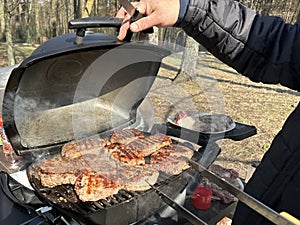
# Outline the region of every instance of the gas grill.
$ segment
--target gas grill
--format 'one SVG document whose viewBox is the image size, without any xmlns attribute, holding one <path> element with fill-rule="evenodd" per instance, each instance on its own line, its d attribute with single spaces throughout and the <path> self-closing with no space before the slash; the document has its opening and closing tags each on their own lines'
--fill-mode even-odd
<svg viewBox="0 0 300 225">
<path fill-rule="evenodd" d="M 120 27 L 122 20 L 115 18 L 100 17 L 72 21 L 70 24 L 77 29 L 76 33 L 66 34 L 50 40 L 35 50 L 31 56 L 23 61 L 20 65 L 12 70 L 5 89 L 2 111 L 5 131 L 16 153 L 33 161 L 37 158 L 46 157 L 59 153 L 62 146 L 69 141 L 91 136 L 96 134 L 102 136 L 109 135 L 113 130 L 134 127 L 149 133 L 163 133 L 186 140 L 202 146 L 201 150 L 195 149 L 194 160 L 199 161 L 202 153 L 209 141 L 216 141 L 223 138 L 238 140 L 246 138 L 256 133 L 255 127 L 240 124 L 233 130 L 224 134 L 212 136 L 177 128 L 169 124 L 150 124 L 143 118 L 150 118 L 151 122 L 152 115 L 141 115 L 141 111 L 153 112 L 142 109 L 149 107 L 145 98 L 154 81 L 161 63 L 162 58 L 170 54 L 169 50 L 143 42 L 119 42 L 114 35 L 87 32 L 86 29 L 92 27 Z M 48 224 L 90 224 L 111 225 L 134 224 L 152 224 L 149 218 L 157 216 L 166 206 L 159 198 L 154 189 L 136 192 L 121 191 L 117 194 L 106 199 L 93 202 L 83 202 L 79 201 L 71 185 L 64 185 L 53 188 L 42 187 L 38 180 L 30 173 L 31 166 L 28 166 L 29 180 L 34 189 L 33 193 L 3 174 L 8 183 L 14 183 L 18 190 L 25 190 L 35 199 L 39 199 L 37 204 L 20 203 L 23 209 L 33 210 L 27 221 L 21 224 L 44 224 L 45 219 Z M 161 174 L 155 187 L 174 199 L 185 191 L 194 171 L 189 169 L 176 176 L 169 176 Z M 156 224 L 161 219 L 165 225 L 168 221 L 177 223 L 170 217 L 169 219 L 161 218 L 156 218 Z M 75 44 L 79 34 L 84 43 Z M 18 198 L 10 199 L 19 203 L 22 196 L 18 194 Z M 178 144 L 192 146 L 184 141 Z M 9 184 L 6 192 L 12 191 Z"/>
</svg>

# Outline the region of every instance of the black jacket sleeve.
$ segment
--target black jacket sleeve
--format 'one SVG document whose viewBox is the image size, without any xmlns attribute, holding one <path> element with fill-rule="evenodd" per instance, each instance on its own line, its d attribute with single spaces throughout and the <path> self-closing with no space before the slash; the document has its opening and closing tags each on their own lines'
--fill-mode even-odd
<svg viewBox="0 0 300 225">
<path fill-rule="evenodd" d="M 235 69 L 240 73 L 248 77 L 253 81 L 258 82 L 278 84 L 300 91 L 300 43 L 299 24 L 295 23 L 294 25 L 286 23 L 279 17 L 263 16 L 259 16 L 255 11 L 248 8 L 237 2 L 230 0 L 190 0 L 186 13 L 182 20 L 178 25 L 184 29 L 187 34 L 191 36 L 213 54 L 222 61 Z"/>
</svg>

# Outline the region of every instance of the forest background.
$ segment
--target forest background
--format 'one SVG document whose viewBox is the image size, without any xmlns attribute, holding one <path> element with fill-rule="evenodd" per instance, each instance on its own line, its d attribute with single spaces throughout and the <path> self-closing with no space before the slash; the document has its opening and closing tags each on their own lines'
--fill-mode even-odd
<svg viewBox="0 0 300 225">
<path fill-rule="evenodd" d="M 74 31 L 68 29 L 68 21 L 76 18 L 98 16 L 114 16 L 120 7 L 119 1 L 115 0 L 2 0 L 0 6 L 0 41 L 6 45 L 7 55 L 6 65 L 14 65 L 16 62 L 16 53 L 13 49 L 15 43 L 29 43 L 32 45 L 39 45 L 51 38 Z M 285 21 L 293 23 L 299 16 L 300 0 L 240 0 L 241 3 L 256 10 L 263 15 L 274 15 L 281 16 Z M 186 45 L 186 35 L 179 29 L 171 28 L 157 29 L 155 37 L 159 42 L 168 41 L 182 45 Z M 105 32 L 115 32 L 113 30 Z"/>
</svg>

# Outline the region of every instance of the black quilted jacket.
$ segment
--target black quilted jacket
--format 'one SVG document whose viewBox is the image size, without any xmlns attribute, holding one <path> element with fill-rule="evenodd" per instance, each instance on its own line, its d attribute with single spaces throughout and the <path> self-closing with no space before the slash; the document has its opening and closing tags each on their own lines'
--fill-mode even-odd
<svg viewBox="0 0 300 225">
<path fill-rule="evenodd" d="M 250 78 L 252 81 L 282 85 L 298 91 L 300 90 L 300 38 L 299 21 L 293 25 L 286 23 L 278 17 L 264 17 L 236 2 L 229 0 L 190 0 L 186 13 L 182 20 L 177 26 L 182 27 L 187 34 L 191 36 L 219 59 L 235 69 L 240 73 Z M 289 116 L 282 129 L 277 135 L 268 151 L 251 179 L 246 186 L 245 191 L 278 212 L 285 211 L 300 219 L 300 106 L 299 104 L 290 116 Z M 272 224 L 243 204 L 239 203 L 233 219 L 233 224 L 246 225 Z"/>
</svg>

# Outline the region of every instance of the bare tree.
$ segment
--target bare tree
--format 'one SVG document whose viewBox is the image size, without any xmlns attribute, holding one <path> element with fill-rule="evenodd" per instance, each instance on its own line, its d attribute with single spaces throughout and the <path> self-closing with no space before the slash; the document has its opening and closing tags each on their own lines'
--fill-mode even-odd
<svg viewBox="0 0 300 225">
<path fill-rule="evenodd" d="M 84 11 L 83 16 L 84 17 L 90 17 L 91 15 L 92 9 L 94 4 L 94 0 L 87 0 Z"/>
<path fill-rule="evenodd" d="M 5 28 L 5 24 L 4 13 L 3 4 L 0 4 L 0 27 L 1 37 L 0 37 L 2 40 L 2 34 L 4 34 Z"/>
<path fill-rule="evenodd" d="M 39 14 L 40 10 L 39 12 L 39 0 L 32 0 L 32 14 L 34 15 L 33 17 L 34 31 L 34 35 L 33 39 L 36 41 L 34 42 L 40 44 L 41 42 L 40 24 Z"/>
<path fill-rule="evenodd" d="M 176 83 L 189 80 L 195 76 L 196 67 L 197 63 L 198 56 L 199 44 L 192 38 L 188 36 L 186 39 L 185 47 L 183 53 L 181 66 L 179 72 L 175 78 L 174 77 L 174 82 L 176 82 Z"/>
<path fill-rule="evenodd" d="M 16 63 L 15 60 L 13 49 L 12 28 L 11 30 L 11 19 L 13 14 L 12 14 L 15 9 L 20 2 L 18 1 L 14 4 L 15 3 L 11 3 L 9 4 L 7 0 L 4 0 L 3 3 L 4 12 L 5 28 L 5 37 L 7 46 L 8 64 L 9 65 L 13 65 Z"/>
</svg>

